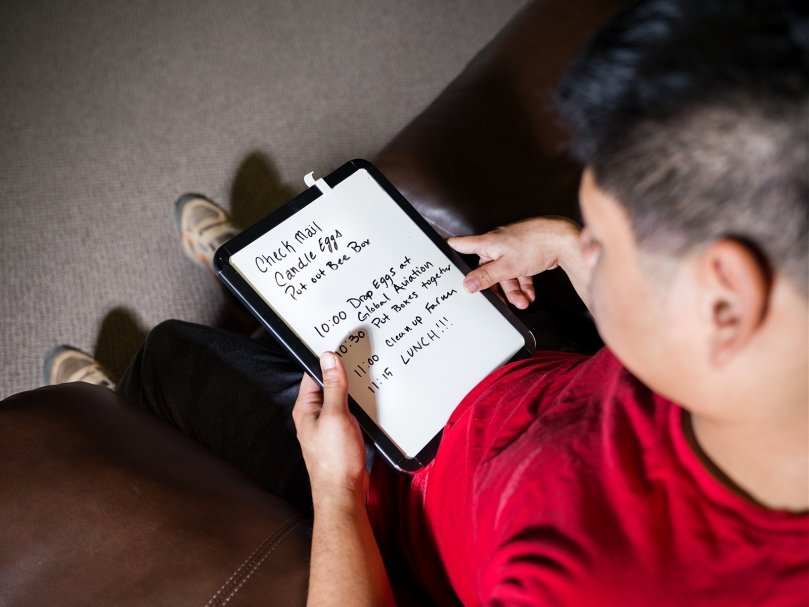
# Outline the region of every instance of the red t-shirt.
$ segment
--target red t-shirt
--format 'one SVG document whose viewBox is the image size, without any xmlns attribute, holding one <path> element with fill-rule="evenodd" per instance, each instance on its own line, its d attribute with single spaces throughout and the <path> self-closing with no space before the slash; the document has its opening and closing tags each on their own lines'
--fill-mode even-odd
<svg viewBox="0 0 809 607">
<path fill-rule="evenodd" d="M 649 391 L 605 349 L 592 358 L 546 351 L 497 371 L 475 388 L 451 415 L 436 460 L 413 478 L 398 476 L 383 464 L 374 467 L 367 507 L 385 558 L 405 564 L 438 604 L 493 605 L 594 606 L 675 605 L 680 606 L 809 605 L 809 515 L 767 510 L 730 491 L 706 471 L 688 445 L 681 424 L 681 408 Z"/>
</svg>

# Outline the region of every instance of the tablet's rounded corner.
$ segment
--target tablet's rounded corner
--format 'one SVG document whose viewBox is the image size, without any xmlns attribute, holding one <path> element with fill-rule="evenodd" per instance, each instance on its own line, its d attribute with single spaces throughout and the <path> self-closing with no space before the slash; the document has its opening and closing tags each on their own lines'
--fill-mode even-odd
<svg viewBox="0 0 809 607">
<path fill-rule="evenodd" d="M 397 473 L 405 475 L 413 475 L 420 471 L 425 466 L 416 458 L 409 458 L 399 451 L 393 459 L 391 455 L 380 449 L 378 445 L 375 445 L 378 453 L 382 455 L 390 467 L 394 469 Z"/>
<path fill-rule="evenodd" d="M 366 169 L 364 170 L 373 169 L 377 168 L 369 161 L 365 159 L 361 158 L 355 158 L 350 161 L 350 163 L 359 169 Z"/>
<path fill-rule="evenodd" d="M 416 458 L 403 458 L 398 464 L 394 464 L 394 467 L 399 473 L 407 475 L 414 475 L 424 467 Z"/>
<path fill-rule="evenodd" d="M 229 262 L 230 254 L 225 245 L 221 245 L 216 251 L 214 255 L 213 264 L 215 272 L 218 274 L 222 273 L 225 269 L 231 267 Z"/>
<path fill-rule="evenodd" d="M 529 355 L 533 355 L 536 349 L 537 342 L 535 337 L 531 331 L 527 330 L 524 335 L 525 344 L 525 348 L 529 354 Z"/>
<path fill-rule="evenodd" d="M 392 468 L 397 472 L 404 475 L 413 475 L 417 473 L 425 467 L 435 458 L 437 451 L 443 433 L 443 429 L 414 457 L 409 457 L 392 443 L 386 444 L 386 448 L 379 444 L 381 442 L 373 441 L 377 451 L 387 463 Z"/>
</svg>

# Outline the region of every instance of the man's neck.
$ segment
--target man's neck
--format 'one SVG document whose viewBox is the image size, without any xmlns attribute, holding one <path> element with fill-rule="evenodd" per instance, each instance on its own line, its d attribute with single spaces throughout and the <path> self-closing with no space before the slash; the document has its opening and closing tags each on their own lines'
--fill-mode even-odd
<svg viewBox="0 0 809 607">
<path fill-rule="evenodd" d="M 730 423 L 726 421 L 718 421 L 695 414 L 686 415 L 684 422 L 686 433 L 692 448 L 712 475 L 732 490 L 750 500 L 772 509 L 784 509 L 796 512 L 809 511 L 809 431 L 805 407 L 801 416 L 800 411 L 793 419 L 785 418 L 763 421 Z"/>
</svg>

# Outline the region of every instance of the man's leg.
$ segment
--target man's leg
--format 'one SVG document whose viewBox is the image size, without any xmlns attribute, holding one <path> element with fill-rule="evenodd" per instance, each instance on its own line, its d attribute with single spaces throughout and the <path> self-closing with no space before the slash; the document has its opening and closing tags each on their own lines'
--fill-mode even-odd
<svg viewBox="0 0 809 607">
<path fill-rule="evenodd" d="M 198 325 L 172 320 L 160 324 L 152 330 L 115 390 L 126 399 L 169 422 L 251 476 L 269 491 L 287 500 L 305 512 L 311 512 L 311 494 L 308 477 L 291 416 L 303 372 L 279 345 L 263 343 L 246 336 Z"/>
</svg>

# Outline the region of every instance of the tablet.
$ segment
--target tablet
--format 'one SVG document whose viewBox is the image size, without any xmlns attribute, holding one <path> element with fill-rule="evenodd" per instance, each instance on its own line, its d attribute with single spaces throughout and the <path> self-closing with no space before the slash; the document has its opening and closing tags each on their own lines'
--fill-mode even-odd
<svg viewBox="0 0 809 607">
<path fill-rule="evenodd" d="M 352 160 L 317 182 L 288 203 L 223 245 L 214 256 L 217 275 L 307 372 L 322 386 L 319 354 L 332 350 L 340 357 L 349 377 L 349 408 L 386 462 L 400 472 L 413 473 L 427 464 L 436 454 L 442 431 L 453 410 L 476 384 L 504 363 L 531 355 L 535 344 L 533 336 L 490 290 L 469 295 L 461 285 L 469 268 L 370 161 Z"/>
</svg>

